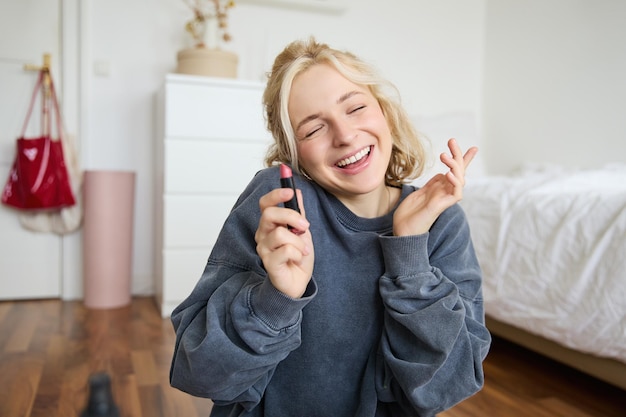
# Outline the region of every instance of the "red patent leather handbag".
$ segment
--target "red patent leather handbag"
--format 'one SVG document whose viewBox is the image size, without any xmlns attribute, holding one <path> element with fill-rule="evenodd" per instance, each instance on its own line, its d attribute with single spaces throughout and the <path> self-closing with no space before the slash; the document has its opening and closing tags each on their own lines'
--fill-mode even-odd
<svg viewBox="0 0 626 417">
<path fill-rule="evenodd" d="M 60 136 L 63 131 L 58 103 L 52 79 L 48 72 L 41 70 L 33 94 L 22 132 L 16 143 L 16 155 L 5 186 L 2 193 L 2 204 L 21 210 L 53 210 L 74 205 L 76 203 L 72 190 L 64 158 L 62 142 Z M 49 90 L 44 91 L 42 102 L 42 135 L 35 138 L 28 138 L 24 137 L 37 96 L 46 76 Z M 54 121 L 57 125 L 58 139 L 52 139 L 51 126 L 52 121 L 51 110 L 55 113 Z"/>
</svg>

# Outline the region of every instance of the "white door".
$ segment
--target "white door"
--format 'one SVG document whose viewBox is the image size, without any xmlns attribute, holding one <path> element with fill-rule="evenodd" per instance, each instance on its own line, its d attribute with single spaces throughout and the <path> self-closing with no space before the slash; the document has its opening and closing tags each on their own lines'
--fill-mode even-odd
<svg viewBox="0 0 626 417">
<path fill-rule="evenodd" d="M 51 53 L 52 74 L 57 85 L 57 91 L 61 91 L 59 74 L 61 54 L 60 5 L 61 0 L 0 0 L 0 186 L 4 187 L 15 152 L 15 140 L 20 133 L 37 75 L 24 69 L 25 64 L 42 65 L 44 53 Z M 29 232 L 21 227 L 16 212 L 0 204 L 0 299 L 55 298 L 61 295 L 63 255 L 63 239 L 57 235 Z M 27 136 L 39 134 L 34 128 Z"/>
</svg>

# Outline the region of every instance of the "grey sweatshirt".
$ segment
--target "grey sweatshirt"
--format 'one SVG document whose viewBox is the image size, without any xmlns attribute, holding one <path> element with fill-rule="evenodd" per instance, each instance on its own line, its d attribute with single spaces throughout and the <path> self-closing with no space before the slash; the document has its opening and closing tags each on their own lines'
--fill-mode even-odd
<svg viewBox="0 0 626 417">
<path fill-rule="evenodd" d="M 273 287 L 256 252 L 254 236 L 260 218 L 259 197 L 280 186 L 278 168 L 270 168 L 259 172 L 241 195 L 227 219 L 211 253 L 201 278 L 190 295 L 171 315 L 177 335 L 170 376 L 172 386 L 196 396 L 212 398 L 214 405 L 211 416 L 324 417 L 374 417 L 431 416 L 448 408 L 478 391 L 484 385 L 482 364 L 492 340 L 485 326 L 481 284 L 481 273 L 471 241 L 469 228 L 462 209 L 457 204 L 443 212 L 427 234 L 407 237 L 392 236 L 392 213 L 373 219 L 359 218 L 333 196 L 314 183 L 294 174 L 296 184 L 302 191 L 315 251 L 313 276 L 303 297 L 299 299 L 290 298 Z M 405 184 L 402 189 L 402 199 L 416 189 Z"/>
</svg>

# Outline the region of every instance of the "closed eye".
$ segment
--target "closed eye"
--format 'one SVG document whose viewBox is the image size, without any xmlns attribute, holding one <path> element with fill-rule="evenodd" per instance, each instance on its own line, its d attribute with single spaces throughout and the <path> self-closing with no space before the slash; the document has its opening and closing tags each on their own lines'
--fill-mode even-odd
<svg viewBox="0 0 626 417">
<path fill-rule="evenodd" d="M 312 136 L 322 128 L 320 127 L 317 128 L 307 133 L 304 137 L 304 138 L 308 138 Z"/>
<path fill-rule="evenodd" d="M 363 109 L 367 107 L 364 105 L 361 106 L 359 106 L 350 110 L 348 113 L 351 114 Z"/>
<path fill-rule="evenodd" d="M 303 140 L 305 139 L 309 139 L 315 136 L 323 131 L 325 127 L 324 125 L 319 125 L 314 128 L 306 133 L 301 139 Z"/>
</svg>

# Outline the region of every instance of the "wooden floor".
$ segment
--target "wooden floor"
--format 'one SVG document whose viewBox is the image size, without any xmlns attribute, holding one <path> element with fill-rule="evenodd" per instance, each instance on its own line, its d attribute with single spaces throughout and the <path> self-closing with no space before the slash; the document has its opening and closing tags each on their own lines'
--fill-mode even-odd
<svg viewBox="0 0 626 417">
<path fill-rule="evenodd" d="M 80 302 L 63 302 L 59 300 L 0 302 L 0 417 L 78 417 L 86 402 L 88 377 L 94 372 L 105 371 L 111 375 L 114 397 L 123 417 L 204 417 L 209 415 L 210 401 L 189 396 L 169 387 L 168 374 L 174 339 L 170 321 L 161 319 L 152 298 L 136 298 L 130 307 L 108 310 L 86 310 Z M 548 416 L 571 417 L 626 417 L 626 393 L 501 340 L 496 339 L 485 363 L 486 381 L 484 389 L 475 396 L 444 413 L 440 417 L 483 417 L 487 416 L 538 417 Z"/>
</svg>

